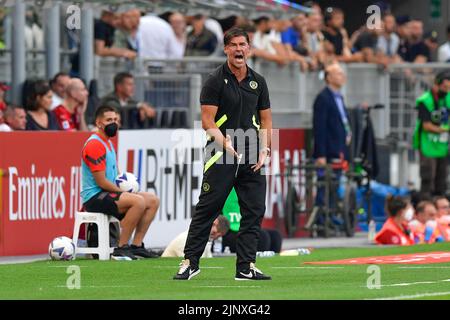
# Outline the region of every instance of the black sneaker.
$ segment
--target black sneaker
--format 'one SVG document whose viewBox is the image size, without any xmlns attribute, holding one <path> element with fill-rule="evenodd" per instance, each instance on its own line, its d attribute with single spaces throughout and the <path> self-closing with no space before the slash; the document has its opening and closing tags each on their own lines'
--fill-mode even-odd
<svg viewBox="0 0 450 320">
<path fill-rule="evenodd" d="M 115 248 L 111 257 L 111 259 L 116 260 L 124 260 L 126 261 L 137 260 L 137 258 L 132 252 L 130 246 L 126 245 L 123 245 L 125 246 Z"/>
<path fill-rule="evenodd" d="M 175 280 L 189 280 L 200 273 L 200 270 L 198 266 L 196 267 L 191 266 L 190 263 L 189 259 L 184 259 L 180 264 L 180 268 L 178 272 L 173 278 Z"/>
<path fill-rule="evenodd" d="M 269 276 L 264 275 L 260 270 L 255 267 L 254 263 L 250 263 L 250 267 L 248 270 L 242 271 L 237 271 L 236 273 L 235 280 L 243 281 L 248 280 L 271 280 L 271 277 Z"/>
<path fill-rule="evenodd" d="M 150 250 L 148 250 L 145 248 L 143 243 L 142 242 L 141 246 L 132 245 L 131 244 L 130 249 L 133 255 L 137 256 L 135 257 L 146 258 L 158 258 L 159 256 L 157 253 Z"/>
</svg>

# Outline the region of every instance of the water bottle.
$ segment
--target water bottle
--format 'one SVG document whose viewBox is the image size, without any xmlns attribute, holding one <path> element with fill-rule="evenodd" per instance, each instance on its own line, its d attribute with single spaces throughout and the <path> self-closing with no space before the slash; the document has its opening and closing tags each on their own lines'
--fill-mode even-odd
<svg viewBox="0 0 450 320">
<path fill-rule="evenodd" d="M 311 254 L 311 251 L 309 249 L 305 248 L 298 248 L 297 250 L 299 255 L 307 255 Z"/>
<path fill-rule="evenodd" d="M 371 243 L 373 243 L 375 238 L 376 230 L 376 225 L 374 220 L 370 220 L 368 227 L 368 241 Z"/>
<path fill-rule="evenodd" d="M 215 240 L 214 239 L 213 250 L 213 254 L 218 255 L 222 254 L 222 237 L 220 237 Z"/>
<path fill-rule="evenodd" d="M 284 251 L 280 252 L 280 256 L 294 256 L 303 255 L 307 255 L 311 254 L 311 249 L 305 248 L 296 248 L 298 249 L 282 250 Z"/>
<path fill-rule="evenodd" d="M 275 255 L 275 252 L 273 251 L 258 251 L 257 253 L 257 257 L 271 257 Z"/>
</svg>

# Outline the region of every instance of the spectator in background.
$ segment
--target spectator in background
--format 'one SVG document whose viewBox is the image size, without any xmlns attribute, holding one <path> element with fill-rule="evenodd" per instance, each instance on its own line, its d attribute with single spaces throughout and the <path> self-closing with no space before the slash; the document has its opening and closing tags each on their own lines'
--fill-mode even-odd
<svg viewBox="0 0 450 320">
<path fill-rule="evenodd" d="M 448 25 L 447 28 L 447 41 L 439 47 L 438 52 L 438 61 L 441 62 L 450 62 L 450 25 Z"/>
<path fill-rule="evenodd" d="M 423 39 L 423 22 L 418 20 L 414 20 L 407 23 L 406 29 L 407 39 L 400 48 L 399 54 L 403 61 L 407 62 L 420 63 L 425 63 L 430 60 L 430 50 L 426 45 Z"/>
<path fill-rule="evenodd" d="M 427 243 L 429 244 L 437 242 L 443 242 L 444 239 L 439 230 L 437 222 L 437 211 L 435 206 L 433 202 L 429 201 L 421 201 L 417 206 L 416 211 L 415 218 L 409 222 L 409 228 L 412 232 L 414 236 L 414 242 L 418 244 L 421 243 Z"/>
<path fill-rule="evenodd" d="M 10 90 L 10 87 L 5 84 L 1 82 L 0 83 L 0 111 L 4 111 L 6 109 L 7 105 L 5 101 L 5 99 L 6 91 Z"/>
<path fill-rule="evenodd" d="M 330 7 L 326 9 L 324 17 L 325 27 L 323 32 L 325 39 L 325 50 L 327 54 L 334 55 L 335 60 L 342 62 L 352 62 L 352 57 L 351 52 L 349 46 L 349 41 L 348 34 L 344 26 L 344 13 L 341 9 Z"/>
<path fill-rule="evenodd" d="M 256 30 L 255 26 L 251 24 L 247 24 L 249 25 L 244 25 L 242 28 L 249 36 L 251 46 L 250 47 L 250 55 L 251 57 L 260 58 L 269 61 L 275 62 L 282 66 L 286 64 L 287 60 L 275 54 L 273 54 L 265 50 L 261 49 L 254 45 L 254 38 Z"/>
<path fill-rule="evenodd" d="M 37 13 L 32 9 L 26 10 L 25 21 L 25 31 L 24 29 L 25 37 L 25 46 L 27 50 L 44 50 L 44 33 L 40 25 Z M 29 55 L 34 55 L 33 53 L 29 53 Z"/>
<path fill-rule="evenodd" d="M 423 37 L 425 45 L 426 45 L 430 53 L 428 62 L 437 61 L 437 51 L 439 46 L 438 41 L 438 35 L 437 31 L 433 30 L 424 34 L 424 37 Z"/>
<path fill-rule="evenodd" d="M 172 12 L 168 17 L 168 21 L 172 28 L 175 34 L 176 40 L 177 40 L 176 47 L 178 51 L 177 56 L 184 57 L 187 41 L 186 27 L 187 27 L 185 18 L 181 13 L 177 12 Z"/>
<path fill-rule="evenodd" d="M 48 83 L 43 80 L 37 80 L 31 84 L 26 94 L 25 101 L 25 108 L 27 111 L 26 120 L 26 130 L 40 131 L 47 130 L 58 130 L 59 128 L 55 115 L 51 111 L 53 93 Z"/>
<path fill-rule="evenodd" d="M 281 32 L 282 43 L 290 45 L 292 49 L 299 54 L 304 56 L 308 56 L 308 51 L 306 39 L 307 37 L 307 30 L 308 18 L 305 13 L 301 13 L 291 19 L 291 26 L 286 29 L 285 31 Z"/>
<path fill-rule="evenodd" d="M 396 17 L 396 32 L 399 38 L 399 46 L 397 54 L 401 57 L 401 56 L 406 50 L 406 44 L 410 35 L 410 21 L 411 21 L 409 16 L 400 16 Z"/>
<path fill-rule="evenodd" d="M 25 111 L 22 107 L 13 105 L 9 105 L 6 109 L 4 113 L 4 123 L 0 123 L 0 132 L 9 132 L 22 130 L 26 129 L 27 116 Z"/>
<path fill-rule="evenodd" d="M 300 66 L 300 70 L 307 71 L 309 67 L 306 57 L 303 56 L 296 52 L 290 44 L 283 44 L 281 34 L 289 28 L 292 27 L 292 21 L 285 19 L 287 20 L 280 19 L 282 20 L 273 20 L 272 28 L 268 36 L 270 42 L 277 52 L 277 54 L 284 55 L 282 56 L 287 56 L 290 62 L 297 62 Z"/>
<path fill-rule="evenodd" d="M 205 27 L 209 30 L 215 34 L 217 40 L 217 44 L 215 52 L 212 54 L 215 56 L 224 56 L 224 42 L 223 44 L 224 33 L 222 29 L 222 27 L 218 21 L 209 17 L 208 17 L 205 22 Z M 243 25 L 242 23 L 239 25 Z"/>
<path fill-rule="evenodd" d="M 213 257 L 211 247 L 212 241 L 224 236 L 228 231 L 230 227 L 229 221 L 223 216 L 219 215 L 214 221 L 210 233 L 209 240 L 201 257 L 204 258 L 209 258 Z M 171 241 L 162 254 L 161 257 L 184 257 L 184 249 L 186 244 L 188 233 L 188 229 L 178 235 L 176 238 Z"/>
<path fill-rule="evenodd" d="M 383 64 L 387 67 L 387 61 L 383 53 L 377 49 L 378 40 L 382 33 L 382 25 L 378 28 L 366 29 L 360 33 L 355 42 L 353 47 L 354 51 L 353 57 L 354 57 L 353 61 L 357 61 L 362 62 Z"/>
<path fill-rule="evenodd" d="M 126 126 L 130 128 L 136 128 L 134 127 L 142 128 L 146 119 L 149 118 L 151 119 L 156 117 L 156 113 L 155 109 L 146 103 L 135 101 L 133 98 L 135 91 L 135 85 L 133 76 L 129 73 L 122 72 L 124 73 L 118 73 L 114 78 L 114 91 L 102 98 L 100 105 L 106 105 L 114 108 L 119 111 L 123 110 L 124 107 L 129 107 L 128 120 L 129 123 L 125 123 Z"/>
<path fill-rule="evenodd" d="M 234 27 L 241 27 L 247 24 L 247 22 L 245 18 L 241 16 L 234 15 L 230 15 L 222 19 L 217 19 L 218 23 L 221 25 L 222 33 L 225 34 L 226 32 Z"/>
<path fill-rule="evenodd" d="M 313 61 L 312 65 L 317 67 L 322 66 L 326 64 L 326 57 L 324 49 L 324 42 L 325 38 L 321 30 L 323 22 L 323 18 L 321 14 L 313 12 L 308 18 L 307 32 L 307 36 L 306 40 L 309 54 Z"/>
<path fill-rule="evenodd" d="M 444 238 L 445 241 L 450 241 L 450 203 L 448 199 L 444 196 L 438 196 L 433 199 L 433 203 L 435 204 L 437 211 L 437 217 L 438 227 L 441 234 Z"/>
<path fill-rule="evenodd" d="M 395 33 L 396 27 L 396 22 L 395 17 L 391 14 L 386 14 L 383 18 L 383 32 L 379 35 L 376 47 L 376 49 L 383 54 L 385 58 L 387 63 L 399 62 L 401 60 L 397 54 L 400 43 L 400 37 Z"/>
<path fill-rule="evenodd" d="M 52 100 L 52 104 L 51 108 L 52 110 L 61 104 L 65 97 L 65 95 L 66 89 L 69 83 L 71 78 L 67 73 L 63 72 L 58 72 L 50 81 L 50 87 L 53 92 Z"/>
<path fill-rule="evenodd" d="M 186 47 L 185 56 L 207 56 L 211 55 L 215 52 L 217 45 L 217 39 L 216 35 L 205 26 L 206 17 L 202 14 L 198 14 L 193 17 L 191 21 L 192 31 L 188 34 L 187 39 L 187 43 Z"/>
<path fill-rule="evenodd" d="M 375 243 L 385 245 L 410 245 L 414 244 L 414 236 L 409 229 L 408 222 L 412 220 L 414 215 L 414 210 L 409 201 L 402 197 L 389 195 L 386 199 L 386 210 L 389 217 L 384 224 L 381 230 L 375 235 Z"/>
<path fill-rule="evenodd" d="M 139 28 L 138 30 L 137 37 L 139 45 L 138 55 L 143 58 L 160 59 L 181 59 L 177 40 L 174 31 L 168 22 L 158 17 L 149 14 L 140 18 Z M 153 65 L 157 67 L 157 64 Z"/>
<path fill-rule="evenodd" d="M 106 57 L 104 56 L 122 57 L 130 59 L 134 59 L 136 56 L 136 52 L 125 48 L 114 47 L 114 36 L 116 28 L 120 25 L 120 17 L 116 13 L 108 11 L 103 11 L 101 15 L 101 19 L 95 21 L 94 29 L 95 49 L 95 54 L 99 56 Z"/>
<path fill-rule="evenodd" d="M 85 116 L 88 100 L 88 91 L 83 81 L 77 78 L 70 79 L 70 81 L 66 89 L 66 95 L 63 103 L 53 110 L 56 116 L 58 124 L 60 129 L 66 131 L 89 131 L 86 123 Z"/>
<path fill-rule="evenodd" d="M 136 52 L 138 51 L 138 47 L 136 35 L 139 26 L 140 12 L 138 9 L 133 9 L 122 13 L 119 17 L 120 18 L 120 22 L 114 34 L 114 47 L 130 50 Z"/>
<path fill-rule="evenodd" d="M 335 179 L 339 181 L 342 171 L 347 169 L 350 155 L 350 148 L 352 133 L 350 125 L 348 113 L 342 95 L 340 91 L 346 81 L 346 76 L 343 70 L 339 64 L 335 63 L 327 66 L 325 69 L 325 81 L 327 85 L 317 96 L 314 102 L 313 109 L 313 122 L 314 156 L 316 165 L 320 166 L 324 166 L 328 164 L 333 166 Z M 316 199 L 316 205 L 321 207 L 325 202 L 325 187 L 320 187 L 317 192 Z M 308 228 L 312 228 L 317 220 L 317 226 L 323 226 L 325 222 L 323 214 L 316 218 L 313 214 L 308 223 Z M 323 182 L 325 177 L 321 170 L 318 170 L 318 179 Z M 336 201 L 330 197 L 330 206 L 335 207 Z"/>
</svg>

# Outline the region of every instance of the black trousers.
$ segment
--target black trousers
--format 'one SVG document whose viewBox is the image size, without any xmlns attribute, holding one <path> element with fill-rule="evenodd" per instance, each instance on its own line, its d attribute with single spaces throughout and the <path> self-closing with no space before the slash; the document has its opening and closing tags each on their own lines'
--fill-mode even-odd
<svg viewBox="0 0 450 320">
<path fill-rule="evenodd" d="M 261 223 L 265 212 L 266 178 L 260 171 L 254 172 L 251 168 L 252 164 L 241 164 L 236 178 L 235 175 L 237 164 L 213 164 L 204 174 L 202 184 L 202 188 L 198 203 L 196 206 L 189 229 L 188 236 L 184 251 L 185 258 L 190 260 L 191 265 L 197 266 L 208 240 L 213 221 L 218 217 L 229 194 L 234 185 L 238 197 L 241 213 L 240 229 L 237 236 L 236 249 L 237 258 L 236 265 L 236 270 L 240 271 L 248 269 L 251 262 L 255 263 L 256 259 L 257 245 L 261 227 Z"/>
<path fill-rule="evenodd" d="M 447 157 L 439 158 L 429 158 L 420 153 L 420 165 L 421 187 L 421 192 L 423 196 L 445 195 L 447 188 L 447 164 L 448 162 Z"/>
</svg>

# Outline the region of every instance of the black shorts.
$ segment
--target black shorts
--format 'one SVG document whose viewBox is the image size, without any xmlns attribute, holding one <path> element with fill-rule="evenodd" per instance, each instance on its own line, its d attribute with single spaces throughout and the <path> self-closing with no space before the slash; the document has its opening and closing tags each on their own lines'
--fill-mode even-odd
<svg viewBox="0 0 450 320">
<path fill-rule="evenodd" d="M 98 212 L 115 217 L 119 220 L 123 219 L 125 215 L 120 213 L 119 213 L 116 201 L 118 201 L 122 193 L 120 192 L 110 192 L 102 191 L 97 194 L 90 199 L 83 205 L 86 211 L 91 212 Z"/>
</svg>

